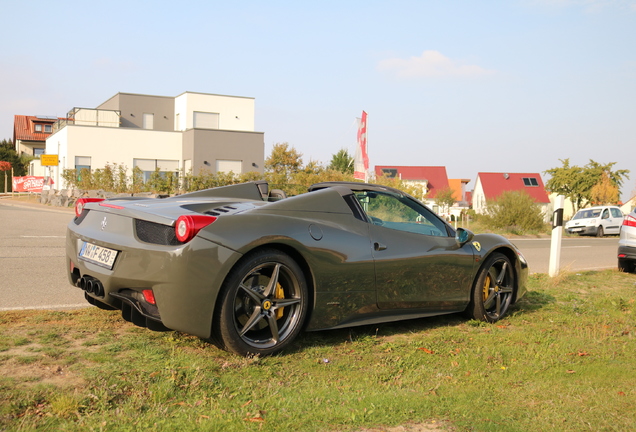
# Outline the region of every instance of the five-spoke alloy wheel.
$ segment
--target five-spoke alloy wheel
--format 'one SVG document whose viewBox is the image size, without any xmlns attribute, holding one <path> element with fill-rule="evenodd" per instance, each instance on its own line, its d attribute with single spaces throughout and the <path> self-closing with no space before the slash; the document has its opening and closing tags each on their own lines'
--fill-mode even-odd
<svg viewBox="0 0 636 432">
<path fill-rule="evenodd" d="M 274 250 L 262 250 L 246 257 L 229 275 L 225 282 L 220 298 L 213 328 L 215 341 L 223 347 L 240 355 L 271 355 L 281 350 L 291 342 L 301 330 L 307 311 L 308 304 L 307 300 L 308 292 L 305 278 L 301 269 L 293 259 L 284 253 Z"/>
<path fill-rule="evenodd" d="M 493 253 L 484 263 L 479 273 L 473 288 L 472 298 L 467 310 L 469 316 L 474 319 L 489 322 L 496 322 L 504 316 L 512 302 L 516 287 L 515 272 L 509 259 L 504 255 L 500 253 Z"/>
</svg>

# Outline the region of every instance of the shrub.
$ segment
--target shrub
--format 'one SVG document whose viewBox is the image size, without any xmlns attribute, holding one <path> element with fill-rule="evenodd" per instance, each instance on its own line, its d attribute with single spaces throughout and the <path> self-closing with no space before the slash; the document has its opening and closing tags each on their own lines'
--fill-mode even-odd
<svg viewBox="0 0 636 432">
<path fill-rule="evenodd" d="M 505 229 L 514 232 L 536 231 L 544 227 L 543 213 L 540 207 L 533 199 L 530 195 L 523 191 L 505 191 L 497 199 L 488 203 L 487 212 L 487 216 L 484 222 L 495 228 Z"/>
</svg>

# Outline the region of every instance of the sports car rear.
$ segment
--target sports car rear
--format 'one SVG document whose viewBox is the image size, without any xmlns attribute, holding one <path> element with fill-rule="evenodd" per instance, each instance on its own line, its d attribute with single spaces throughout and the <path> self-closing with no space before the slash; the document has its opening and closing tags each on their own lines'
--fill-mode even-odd
<svg viewBox="0 0 636 432">
<path fill-rule="evenodd" d="M 218 287 L 227 270 L 241 255 L 220 245 L 196 236 L 182 243 L 177 237 L 173 219 L 131 209 L 131 202 L 108 201 L 110 205 L 88 204 L 79 217 L 69 223 L 66 243 L 69 280 L 72 284 L 85 291 L 85 297 L 92 304 L 103 307 L 120 309 L 124 318 L 138 325 L 156 330 L 167 329 L 179 330 L 205 338 L 210 336 L 210 323 L 217 293 L 212 291 L 212 287 Z M 188 287 L 187 292 L 183 290 L 184 285 Z"/>
</svg>

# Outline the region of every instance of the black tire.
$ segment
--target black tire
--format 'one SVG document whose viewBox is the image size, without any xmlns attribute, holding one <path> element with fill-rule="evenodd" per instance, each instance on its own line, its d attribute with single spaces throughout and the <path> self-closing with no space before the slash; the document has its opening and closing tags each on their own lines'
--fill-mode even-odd
<svg viewBox="0 0 636 432">
<path fill-rule="evenodd" d="M 604 237 L 604 231 L 603 226 L 599 226 L 597 230 L 597 232 L 596 236 L 599 237 Z"/>
<path fill-rule="evenodd" d="M 624 272 L 633 273 L 635 270 L 635 265 L 636 263 L 634 261 L 622 259 L 618 259 L 618 269 L 620 272 Z"/>
<path fill-rule="evenodd" d="M 302 329 L 308 309 L 308 291 L 304 275 L 298 264 L 289 256 L 276 250 L 262 250 L 248 256 L 233 269 L 224 282 L 218 302 L 212 329 L 215 343 L 224 349 L 243 356 L 252 355 L 268 356 L 277 353 L 290 344 Z"/>
<path fill-rule="evenodd" d="M 505 315 L 512 303 L 514 297 L 516 284 L 516 278 L 514 269 L 508 257 L 500 253 L 495 253 L 487 258 L 479 272 L 472 290 L 472 296 L 471 301 L 466 311 L 468 316 L 473 319 L 492 323 L 497 321 Z"/>
</svg>

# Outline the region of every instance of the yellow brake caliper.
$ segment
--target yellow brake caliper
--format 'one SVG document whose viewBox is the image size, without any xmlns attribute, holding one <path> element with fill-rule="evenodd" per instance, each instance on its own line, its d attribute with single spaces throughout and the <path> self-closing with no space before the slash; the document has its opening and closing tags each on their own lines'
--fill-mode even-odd
<svg viewBox="0 0 636 432">
<path fill-rule="evenodd" d="M 486 275 L 488 276 L 485 278 L 483 289 L 483 301 L 486 301 L 488 297 L 491 279 L 490 275 Z"/>
<path fill-rule="evenodd" d="M 275 291 L 275 298 L 278 299 L 283 299 L 284 297 L 284 292 L 283 288 L 280 283 L 277 283 Z M 276 320 L 280 319 L 283 315 L 283 308 L 280 308 L 276 310 Z"/>
</svg>

